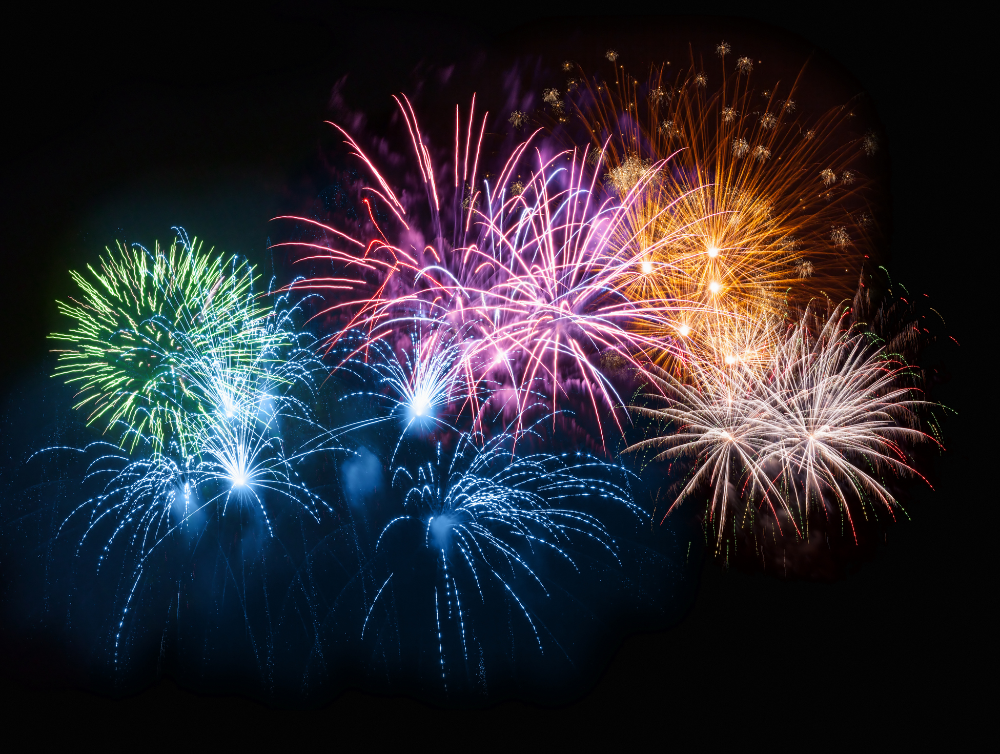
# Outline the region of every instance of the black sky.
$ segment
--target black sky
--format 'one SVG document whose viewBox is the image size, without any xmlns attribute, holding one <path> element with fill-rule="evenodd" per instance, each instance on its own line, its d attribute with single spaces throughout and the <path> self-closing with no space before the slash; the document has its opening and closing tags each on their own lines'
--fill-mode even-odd
<svg viewBox="0 0 1000 754">
<path fill-rule="evenodd" d="M 961 346 L 946 358 L 950 379 L 935 397 L 960 412 L 945 428 L 948 453 L 930 469 L 936 493 L 917 489 L 909 507 L 912 520 L 888 529 L 886 543 L 850 577 L 833 584 L 789 583 L 707 567 L 695 610 L 676 630 L 626 640 L 597 687 L 568 708 L 554 710 L 511 703 L 480 713 L 445 713 L 412 701 L 349 693 L 328 708 L 309 714 L 277 713 L 240 698 L 203 698 L 164 681 L 137 697 L 114 702 L 72 689 L 50 689 L 59 672 L 29 647 L 17 648 L 18 667 L 0 671 L 21 720 L 90 717 L 94 731 L 162 716 L 156 727 L 201 724 L 251 733 L 259 725 L 325 730 L 331 747 L 361 725 L 377 738 L 398 725 L 416 744 L 463 743 L 502 733 L 617 731 L 624 741 L 649 736 L 661 746 L 733 735 L 747 747 L 774 741 L 812 745 L 828 740 L 894 741 L 914 735 L 970 730 L 979 715 L 974 687 L 986 661 L 979 644 L 993 591 L 979 588 L 985 504 L 997 494 L 978 482 L 977 414 L 974 325 L 982 295 L 965 292 L 981 283 L 962 260 L 995 253 L 979 246 L 977 226 L 991 221 L 979 183 L 988 163 L 971 76 L 987 64 L 975 58 L 975 24 L 969 19 L 835 3 L 754 6 L 699 4 L 699 12 L 728 14 L 718 25 L 756 35 L 767 24 L 844 67 L 875 104 L 891 158 L 892 274 L 915 292 L 930 294 Z M 411 87 L 417 65 L 491 61 L 514 52 L 561 59 L 561 48 L 576 45 L 597 54 L 612 45 L 627 54 L 630 36 L 654 28 L 705 29 L 705 21 L 553 16 L 541 4 L 479 7 L 462 15 L 434 17 L 375 4 L 338 9 L 331 3 L 278 3 L 262 10 L 129 12 L 30 10 L 7 19 L 2 50 L 4 129 L 0 174 L 0 254 L 3 266 L 1 385 L 6 392 L 24 365 L 42 357 L 55 314 L 51 301 L 67 289 L 67 271 L 121 235 L 146 243 L 179 223 L 230 250 L 263 255 L 271 215 L 301 206 L 318 187 L 319 155 L 333 143 L 322 124 L 332 85 L 346 73 L 348 98 L 377 127 L 389 116 L 389 94 Z M 627 10 L 690 11 L 685 5 L 630 5 Z"/>
</svg>

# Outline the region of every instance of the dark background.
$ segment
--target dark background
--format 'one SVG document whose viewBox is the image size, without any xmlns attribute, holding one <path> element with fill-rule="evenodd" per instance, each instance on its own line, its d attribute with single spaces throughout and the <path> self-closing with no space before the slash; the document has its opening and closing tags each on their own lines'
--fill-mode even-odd
<svg viewBox="0 0 1000 754">
<path fill-rule="evenodd" d="M 745 745 L 814 745 L 835 739 L 857 745 L 969 735 L 983 722 L 993 653 L 984 649 L 993 589 L 983 589 L 989 506 L 996 497 L 977 429 L 994 411 L 984 389 L 990 350 L 977 345 L 979 308 L 991 296 L 988 194 L 979 184 L 991 172 L 993 138 L 983 133 L 991 86 L 977 84 L 986 27 L 952 5 L 932 17 L 863 5 L 699 4 L 715 20 L 671 16 L 644 20 L 640 12 L 674 14 L 692 10 L 679 4 L 627 4 L 628 16 L 596 17 L 592 5 L 494 4 L 437 16 L 385 6 L 282 3 L 260 9 L 64 10 L 40 6 L 6 17 L 2 33 L 3 140 L 0 144 L 0 242 L 3 276 L 0 387 L 7 392 L 26 366 L 43 357 L 56 315 L 52 300 L 67 291 L 67 271 L 119 237 L 144 243 L 167 238 L 172 224 L 263 261 L 272 216 L 306 206 L 321 186 L 321 154 L 334 144 L 323 124 L 332 85 L 347 72 L 346 96 L 376 130 L 388 117 L 391 93 L 412 87 L 417 67 L 460 63 L 459 73 L 488 79 L 503 56 L 540 54 L 553 67 L 574 47 L 594 54 L 615 46 L 629 63 L 629 36 L 658 28 L 712 38 L 780 36 L 842 66 L 875 105 L 891 164 L 890 271 L 913 291 L 930 294 L 960 344 L 941 357 L 948 379 L 934 396 L 959 412 L 945 426 L 947 454 L 929 469 L 935 492 L 916 488 L 908 506 L 910 521 L 888 528 L 883 545 L 849 576 L 835 583 L 785 582 L 706 566 L 697 603 L 682 624 L 665 633 L 635 636 L 625 641 L 595 689 L 582 689 L 577 703 L 553 710 L 512 701 L 482 712 L 442 712 L 415 701 L 349 692 L 325 709 L 309 712 L 272 711 L 247 699 L 203 697 L 164 680 L 133 698 L 110 700 L 65 685 L 43 643 L 2 632 L 4 716 L 17 727 L 114 737 L 148 721 L 143 737 L 197 729 L 204 743 L 260 735 L 268 725 L 281 732 L 317 731 L 329 747 L 398 733 L 415 745 L 482 745 L 505 733 L 530 743 L 541 730 L 560 740 L 602 730 L 625 742 L 646 736 L 663 746 L 731 738 Z"/>
</svg>

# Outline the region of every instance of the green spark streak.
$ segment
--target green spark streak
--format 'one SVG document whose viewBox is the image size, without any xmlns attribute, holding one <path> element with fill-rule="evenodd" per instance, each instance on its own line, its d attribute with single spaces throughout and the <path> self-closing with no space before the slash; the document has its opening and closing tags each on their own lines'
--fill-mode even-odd
<svg viewBox="0 0 1000 754">
<path fill-rule="evenodd" d="M 57 302 L 60 313 L 73 321 L 69 330 L 48 336 L 66 346 L 57 350 L 58 362 L 54 375 L 77 388 L 76 408 L 88 411 L 88 422 L 116 435 L 123 448 L 133 449 L 143 439 L 159 450 L 175 439 L 183 452 L 206 414 L 238 405 L 246 388 L 266 366 L 267 355 L 287 337 L 266 327 L 271 308 L 261 304 L 252 291 L 256 276 L 253 268 L 233 255 L 212 253 L 195 240 L 188 248 L 176 241 L 166 250 L 157 244 L 153 252 L 119 243 L 115 252 L 107 248 L 96 267 L 88 264 L 86 272 L 70 271 L 79 290 L 76 297 Z"/>
</svg>

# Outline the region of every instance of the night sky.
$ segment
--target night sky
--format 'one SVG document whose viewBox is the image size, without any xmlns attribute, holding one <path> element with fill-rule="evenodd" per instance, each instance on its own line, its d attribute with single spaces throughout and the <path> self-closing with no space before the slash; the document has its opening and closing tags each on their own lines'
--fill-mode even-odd
<svg viewBox="0 0 1000 754">
<path fill-rule="evenodd" d="M 324 160 L 337 143 L 325 125 L 332 86 L 347 74 L 342 94 L 376 134 L 388 123 L 393 93 L 412 90 L 424 74 L 457 64 L 447 88 L 427 86 L 420 99 L 430 129 L 435 104 L 446 117 L 474 90 L 498 89 L 505 65 L 534 56 L 553 68 L 565 57 L 593 61 L 609 46 L 638 61 L 655 40 L 787 39 L 786 49 L 813 52 L 816 66 L 842 65 L 847 89 L 864 90 L 880 120 L 890 161 L 891 232 L 887 242 L 889 270 L 912 291 L 929 294 L 962 348 L 952 348 L 938 364 L 945 376 L 933 397 L 959 412 L 944 425 L 947 453 L 928 466 L 935 492 L 910 484 L 905 502 L 911 519 L 885 529 L 884 540 L 834 583 L 788 581 L 730 571 L 706 561 L 696 604 L 680 625 L 663 633 L 634 636 L 624 642 L 593 689 L 581 688 L 579 702 L 556 710 L 510 701 L 483 712 L 443 712 L 406 698 L 381 698 L 350 691 L 317 713 L 275 712 L 242 697 L 201 697 L 165 679 L 137 696 L 114 701 L 72 688 L 43 637 L 25 637 L 0 626 L 0 671 L 8 718 L 90 719 L 93 733 L 150 715 L 157 728 L 185 729 L 199 720 L 235 735 L 253 735 L 257 724 L 323 729 L 327 747 L 343 746 L 347 729 L 376 740 L 396 725 L 417 746 L 448 741 L 472 747 L 495 731 L 530 737 L 539 726 L 559 737 L 601 728 L 628 741 L 651 736 L 658 744 L 711 742 L 724 735 L 751 746 L 779 740 L 811 746 L 831 739 L 873 744 L 940 730 L 956 736 L 976 721 L 978 701 L 964 698 L 984 669 L 980 638 L 993 589 L 979 589 L 986 517 L 981 508 L 995 499 L 990 470 L 979 472 L 976 426 L 986 419 L 972 399 L 981 378 L 970 356 L 982 354 L 973 323 L 989 282 L 971 294 L 967 250 L 988 259 L 995 251 L 976 237 L 988 195 L 977 188 L 995 139 L 979 137 L 984 88 L 973 97 L 970 77 L 983 68 L 975 40 L 950 33 L 951 21 L 828 3 L 817 9 L 758 11 L 746 3 L 717 10 L 750 18 L 612 18 L 548 16 L 497 3 L 472 15 L 437 17 L 372 6 L 330 11 L 329 4 L 279 3 L 272 10 L 128 15 L 31 11 L 4 23 L 0 246 L 4 283 L 0 383 L 5 395 L 44 354 L 57 317 L 53 302 L 70 285 L 67 273 L 120 237 L 145 243 L 168 237 L 172 224 L 268 265 L 267 240 L 279 234 L 268 218 L 305 209 L 324 185 Z M 681 5 L 656 4 L 658 12 L 681 10 Z"/>
</svg>

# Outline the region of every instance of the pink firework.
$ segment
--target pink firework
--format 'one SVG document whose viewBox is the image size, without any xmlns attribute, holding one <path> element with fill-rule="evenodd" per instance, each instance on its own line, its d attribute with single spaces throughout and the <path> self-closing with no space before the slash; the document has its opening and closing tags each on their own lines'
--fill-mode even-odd
<svg viewBox="0 0 1000 754">
<path fill-rule="evenodd" d="M 546 158 L 536 147 L 529 179 L 512 191 L 515 168 L 525 162 L 533 136 L 513 150 L 495 179 L 477 180 L 486 115 L 475 130 L 475 101 L 464 129 L 457 108 L 452 169 L 437 170 L 408 99 L 397 100 L 409 133 L 429 212 L 430 244 L 415 227 L 417 212 L 403 202 L 354 139 L 337 126 L 354 154 L 372 174 L 375 185 L 363 188 L 373 238 L 360 240 L 331 226 L 296 217 L 326 233 L 324 242 L 280 244 L 306 250 L 303 259 L 328 261 L 343 274 L 315 278 L 296 287 L 333 291 L 337 299 L 320 314 L 338 314 L 340 325 L 327 341 L 330 348 L 346 333 L 361 330 L 373 339 L 392 338 L 390 323 L 431 318 L 467 335 L 457 367 L 470 383 L 469 395 L 477 392 L 471 385 L 496 384 L 491 400 L 482 405 L 500 413 L 520 431 L 536 409 L 557 416 L 578 413 L 594 419 L 598 444 L 607 449 L 605 425 L 609 420 L 623 430 L 622 399 L 599 362 L 610 354 L 628 370 L 644 372 L 647 352 L 662 352 L 663 340 L 636 334 L 661 331 L 660 320 L 678 307 L 675 301 L 635 301 L 624 292 L 633 283 L 635 260 L 624 256 L 623 229 L 628 220 L 626 208 L 644 187 L 642 181 L 623 200 L 599 199 L 595 171 L 586 169 L 584 156 L 575 150 Z M 372 199 L 390 210 L 391 229 L 376 219 Z M 449 203 L 441 200 L 446 186 L 452 192 Z"/>
</svg>

